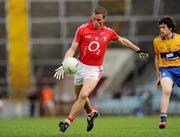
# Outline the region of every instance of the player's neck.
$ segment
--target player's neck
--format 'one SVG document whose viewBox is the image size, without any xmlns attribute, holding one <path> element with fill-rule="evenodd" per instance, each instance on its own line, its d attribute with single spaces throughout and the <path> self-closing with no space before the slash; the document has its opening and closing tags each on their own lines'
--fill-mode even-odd
<svg viewBox="0 0 180 137">
<path fill-rule="evenodd" d="M 174 36 L 175 35 L 171 32 L 172 33 L 167 34 L 165 37 L 166 40 L 169 40 L 173 38 Z"/>
<path fill-rule="evenodd" d="M 94 27 L 94 29 L 99 30 L 104 26 L 99 26 L 101 27 Z"/>
</svg>

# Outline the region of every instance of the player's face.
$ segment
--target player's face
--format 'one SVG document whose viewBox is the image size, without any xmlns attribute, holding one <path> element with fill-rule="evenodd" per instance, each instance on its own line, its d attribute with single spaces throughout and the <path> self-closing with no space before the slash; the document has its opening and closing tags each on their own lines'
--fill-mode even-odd
<svg viewBox="0 0 180 137">
<path fill-rule="evenodd" d="M 95 14 L 93 13 L 91 18 L 93 23 L 94 28 L 97 29 L 101 28 L 103 26 L 105 19 L 104 19 L 102 14 Z"/>
<path fill-rule="evenodd" d="M 171 35 L 172 31 L 171 33 L 171 29 L 168 28 L 166 24 L 161 24 L 159 25 L 160 35 L 164 37 L 169 37 L 167 36 Z"/>
</svg>

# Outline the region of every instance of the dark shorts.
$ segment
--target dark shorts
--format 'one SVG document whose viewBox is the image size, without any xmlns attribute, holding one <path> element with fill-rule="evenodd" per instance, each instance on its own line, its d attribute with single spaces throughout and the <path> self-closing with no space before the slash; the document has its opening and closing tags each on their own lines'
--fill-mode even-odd
<svg viewBox="0 0 180 137">
<path fill-rule="evenodd" d="M 167 77 L 171 78 L 178 87 L 180 87 L 180 67 L 160 67 L 160 73 L 161 77 Z"/>
</svg>

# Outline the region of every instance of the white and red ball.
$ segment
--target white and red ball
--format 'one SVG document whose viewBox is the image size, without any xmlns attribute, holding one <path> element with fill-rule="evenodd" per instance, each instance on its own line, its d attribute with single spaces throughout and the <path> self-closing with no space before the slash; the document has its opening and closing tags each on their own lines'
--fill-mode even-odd
<svg viewBox="0 0 180 137">
<path fill-rule="evenodd" d="M 68 57 L 70 58 L 65 59 L 62 64 L 65 72 L 67 74 L 72 74 L 76 73 L 79 67 L 79 62 L 76 58 L 72 57 Z"/>
</svg>

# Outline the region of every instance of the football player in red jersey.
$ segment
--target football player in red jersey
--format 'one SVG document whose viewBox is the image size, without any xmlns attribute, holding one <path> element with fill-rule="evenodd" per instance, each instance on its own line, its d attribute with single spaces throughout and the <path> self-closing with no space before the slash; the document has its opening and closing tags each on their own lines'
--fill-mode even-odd
<svg viewBox="0 0 180 137">
<path fill-rule="evenodd" d="M 90 101 L 88 97 L 93 90 L 96 86 L 98 82 L 102 75 L 102 65 L 104 58 L 104 56 L 108 43 L 112 40 L 120 42 L 122 45 L 138 53 L 140 58 L 147 58 L 148 54 L 143 51 L 127 39 L 119 36 L 115 31 L 105 26 L 104 27 L 105 18 L 107 14 L 107 10 L 103 7 L 97 7 L 93 9 L 92 15 L 90 21 L 84 24 L 77 28 L 75 36 L 71 46 L 65 55 L 64 59 L 74 56 L 77 49 L 79 49 L 79 54 L 78 58 L 80 65 L 79 69 L 74 77 L 75 90 L 76 96 L 77 94 L 77 99 L 73 105 L 70 112 L 68 117 L 64 121 L 59 123 L 59 127 L 61 132 L 65 132 L 66 129 L 71 125 L 73 121 L 78 115 L 82 110 L 84 108 L 87 114 L 87 132 L 91 131 L 94 125 L 95 119 L 99 116 L 99 112 L 91 107 Z M 54 71 L 56 71 L 54 75 L 55 79 L 60 79 L 64 77 L 64 73 L 63 66 L 61 66 Z"/>
</svg>

